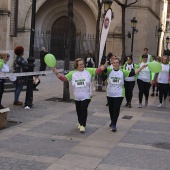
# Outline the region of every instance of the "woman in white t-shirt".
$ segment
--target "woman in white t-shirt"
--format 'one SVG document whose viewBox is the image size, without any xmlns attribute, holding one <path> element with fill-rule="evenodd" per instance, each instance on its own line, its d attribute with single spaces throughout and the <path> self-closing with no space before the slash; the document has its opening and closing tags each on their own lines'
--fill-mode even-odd
<svg viewBox="0 0 170 170">
<path fill-rule="evenodd" d="M 134 76 L 130 77 L 126 77 L 124 83 L 125 91 L 125 95 L 127 103 L 126 102 L 125 107 L 127 107 L 131 108 L 131 102 L 133 95 L 133 91 L 135 84 L 136 77 Z M 132 69 L 136 70 L 138 67 L 134 62 L 133 64 L 133 60 L 132 56 L 127 56 L 126 59 L 127 57 L 127 62 L 123 65 L 123 69 L 131 71 Z"/>
<path fill-rule="evenodd" d="M 100 73 L 107 67 L 107 63 L 104 65 L 96 69 L 97 68 L 85 68 L 84 60 L 81 58 L 77 58 L 75 61 L 74 66 L 75 70 L 69 72 L 68 74 L 64 75 L 59 74 L 56 68 L 53 68 L 53 71 L 60 80 L 65 82 L 67 81 L 71 81 L 72 83 L 73 90 L 75 101 L 77 115 L 79 124 L 78 123 L 78 128 L 80 131 L 81 132 L 85 132 L 86 123 L 87 117 L 87 112 L 88 106 L 91 100 L 91 78 Z"/>
<path fill-rule="evenodd" d="M 148 104 L 149 91 L 151 84 L 150 85 L 151 79 L 151 72 L 148 67 L 144 68 L 139 74 L 137 80 L 137 82 L 139 90 L 139 104 L 138 108 L 141 108 L 142 107 L 142 103 L 143 95 L 145 95 L 145 106 L 149 105 Z M 146 65 L 150 62 L 147 60 L 148 56 L 149 55 L 143 54 L 142 57 L 142 61 L 139 65 L 139 67 L 143 67 L 141 66 Z"/>
<path fill-rule="evenodd" d="M 113 61 L 112 66 L 113 64 L 113 69 L 109 68 L 107 68 L 108 77 L 107 94 L 108 101 L 109 107 L 109 111 L 110 115 L 111 123 L 109 126 L 111 127 L 111 131 L 116 132 L 117 130 L 116 126 L 120 111 L 120 109 L 123 99 L 125 95 L 124 82 L 124 78 L 133 76 L 138 73 L 148 65 L 144 65 L 138 69 L 134 70 L 133 68 L 131 71 L 122 69 L 120 69 L 120 60 L 117 58 L 116 57 Z"/>
<path fill-rule="evenodd" d="M 168 63 L 168 56 L 163 56 L 162 61 L 162 65 L 161 63 L 162 68 L 161 72 L 159 72 L 157 79 L 159 90 L 159 104 L 158 106 L 159 108 L 162 107 L 163 102 L 164 104 L 166 103 L 166 99 L 168 95 L 169 87 L 169 81 L 170 65 Z"/>
<path fill-rule="evenodd" d="M 3 66 L 0 71 L 1 72 L 5 73 L 8 72 L 9 72 L 9 65 L 7 63 L 9 60 L 10 55 L 8 53 L 4 52 L 3 52 L 1 53 L 0 54 L 0 59 L 4 60 L 3 61 Z M 0 109 L 4 109 L 5 107 L 1 104 L 2 98 L 4 92 L 4 88 L 5 78 L 0 78 Z"/>
</svg>

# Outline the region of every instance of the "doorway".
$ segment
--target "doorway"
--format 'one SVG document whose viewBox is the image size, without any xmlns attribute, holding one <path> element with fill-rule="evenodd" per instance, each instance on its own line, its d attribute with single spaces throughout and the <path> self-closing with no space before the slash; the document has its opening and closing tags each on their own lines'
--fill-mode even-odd
<svg viewBox="0 0 170 170">
<path fill-rule="evenodd" d="M 57 60 L 64 60 L 65 50 L 67 36 L 68 26 L 68 17 L 63 16 L 56 20 L 53 25 L 51 31 L 51 41 L 50 52 L 55 56 Z M 72 23 L 72 33 L 71 44 L 70 59 L 71 61 L 75 60 L 75 55 L 76 37 L 76 28 L 74 23 Z"/>
</svg>

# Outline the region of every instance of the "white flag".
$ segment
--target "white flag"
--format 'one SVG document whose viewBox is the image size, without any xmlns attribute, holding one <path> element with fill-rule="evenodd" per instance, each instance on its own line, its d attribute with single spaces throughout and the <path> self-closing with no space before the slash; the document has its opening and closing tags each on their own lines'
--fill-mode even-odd
<svg viewBox="0 0 170 170">
<path fill-rule="evenodd" d="M 112 14 L 112 9 L 108 9 L 105 15 L 105 18 L 103 23 L 101 36 L 100 43 L 99 59 L 98 67 L 99 65 L 100 67 L 101 61 L 103 54 L 104 49 L 107 37 L 111 22 Z"/>
</svg>

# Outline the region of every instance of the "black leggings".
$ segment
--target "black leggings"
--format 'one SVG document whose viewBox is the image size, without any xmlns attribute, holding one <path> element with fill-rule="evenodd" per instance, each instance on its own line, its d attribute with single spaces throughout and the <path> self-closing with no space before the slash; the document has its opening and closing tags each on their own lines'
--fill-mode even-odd
<svg viewBox="0 0 170 170">
<path fill-rule="evenodd" d="M 123 97 L 107 97 L 109 106 L 110 119 L 111 119 L 112 124 L 116 126 L 120 111 L 120 109 L 123 99 Z"/>
<path fill-rule="evenodd" d="M 78 121 L 80 125 L 85 127 L 86 125 L 87 116 L 87 112 L 88 106 L 91 100 L 90 99 L 86 99 L 82 101 L 77 101 L 75 100 L 76 109 L 78 120 Z"/>
<path fill-rule="evenodd" d="M 162 103 L 163 98 L 166 99 L 168 95 L 169 88 L 169 84 L 166 84 L 158 83 L 159 89 L 159 102 Z"/>
<path fill-rule="evenodd" d="M 4 91 L 4 80 L 0 80 L 0 106 L 1 104 L 2 98 Z"/>
<path fill-rule="evenodd" d="M 126 100 L 128 103 L 132 103 L 131 102 L 133 95 L 133 90 L 135 85 L 135 81 L 124 81 L 125 93 Z"/>
<path fill-rule="evenodd" d="M 139 90 L 139 103 L 142 103 L 143 95 L 144 93 L 145 97 L 145 100 L 148 100 L 149 95 L 149 91 L 151 84 L 150 86 L 150 82 L 145 82 L 139 79 L 137 79 L 137 82 Z"/>
<path fill-rule="evenodd" d="M 158 86 L 157 86 L 153 84 L 152 87 L 152 91 L 154 94 L 155 91 L 155 87 L 156 89 L 156 93 L 158 93 Z"/>
</svg>

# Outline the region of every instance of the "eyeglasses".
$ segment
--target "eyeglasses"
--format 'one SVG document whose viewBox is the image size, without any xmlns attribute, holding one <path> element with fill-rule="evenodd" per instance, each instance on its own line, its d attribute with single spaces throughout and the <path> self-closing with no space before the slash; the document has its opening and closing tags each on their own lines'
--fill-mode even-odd
<svg viewBox="0 0 170 170">
<path fill-rule="evenodd" d="M 11 55 L 7 55 L 8 59 L 10 56 Z"/>
</svg>

